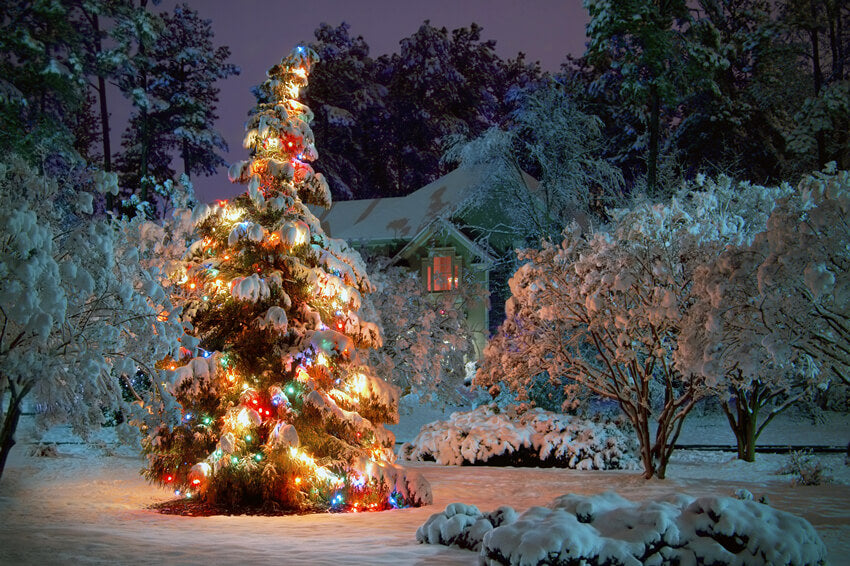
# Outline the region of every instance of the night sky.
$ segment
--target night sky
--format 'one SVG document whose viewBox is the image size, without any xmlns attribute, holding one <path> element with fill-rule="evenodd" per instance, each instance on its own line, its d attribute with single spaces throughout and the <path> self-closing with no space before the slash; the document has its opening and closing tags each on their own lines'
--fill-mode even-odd
<svg viewBox="0 0 850 566">
<path fill-rule="evenodd" d="M 495 39 L 498 54 L 503 58 L 512 58 L 522 50 L 530 61 L 539 61 L 545 70 L 556 71 L 567 54 L 581 55 L 584 51 L 586 15 L 580 0 L 430 0 L 425 2 L 405 0 L 314 0 L 305 2 L 244 0 L 239 2 L 228 0 L 188 1 L 203 17 L 214 21 L 215 45 L 229 45 L 232 55 L 230 61 L 241 68 L 241 75 L 219 82 L 221 90 L 217 126 L 230 147 L 230 153 L 224 157 L 230 162 L 247 158 L 247 152 L 241 146 L 246 115 L 255 103 L 249 88 L 264 79 L 266 70 L 299 43 L 307 43 L 313 39 L 313 32 L 322 21 L 335 27 L 343 21 L 349 23 L 352 36 L 362 35 L 370 47 L 372 57 L 397 51 L 400 40 L 413 34 L 427 18 L 434 27 L 446 27 L 450 30 L 475 22 L 483 27 L 482 40 Z M 233 197 L 245 188 L 230 184 L 223 169 L 217 176 L 192 178 L 200 201 Z M 119 95 L 113 106 L 113 141 L 118 143 L 127 115 L 126 103 Z M 171 10 L 178 1 L 166 0 L 153 10 Z"/>
</svg>

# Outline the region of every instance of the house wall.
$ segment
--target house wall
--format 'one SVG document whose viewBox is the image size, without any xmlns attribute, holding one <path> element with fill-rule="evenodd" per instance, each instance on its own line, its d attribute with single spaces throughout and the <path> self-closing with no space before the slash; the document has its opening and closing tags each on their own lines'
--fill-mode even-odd
<svg viewBox="0 0 850 566">
<path fill-rule="evenodd" d="M 419 245 L 408 246 L 403 252 L 399 259 L 405 263 L 408 268 L 419 273 L 423 286 L 427 283 L 423 275 L 423 265 L 427 264 L 435 250 L 443 248 L 452 248 L 461 261 L 462 269 L 461 284 L 468 285 L 479 285 L 485 294 L 479 300 L 469 301 L 464 310 L 468 325 L 472 331 L 472 335 L 478 361 L 483 355 L 483 350 L 486 345 L 488 337 L 489 311 L 489 302 L 487 294 L 489 290 L 489 267 L 468 247 L 467 243 L 450 232 L 441 232 L 432 234 Z"/>
</svg>

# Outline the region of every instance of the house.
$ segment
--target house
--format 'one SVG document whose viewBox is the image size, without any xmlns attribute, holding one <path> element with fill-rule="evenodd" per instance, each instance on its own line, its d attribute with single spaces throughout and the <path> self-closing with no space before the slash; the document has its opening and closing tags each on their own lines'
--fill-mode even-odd
<svg viewBox="0 0 850 566">
<path fill-rule="evenodd" d="M 488 289 L 495 259 L 493 250 L 473 240 L 473 235 L 465 229 L 469 209 L 463 205 L 481 185 L 484 169 L 459 168 L 404 197 L 382 198 L 334 202 L 331 208 L 317 214 L 325 233 L 333 237 L 347 240 L 355 249 L 389 257 L 393 264 L 405 266 L 419 274 L 424 289 L 433 294 L 456 289 L 465 282 L 475 282 Z M 479 357 L 486 343 L 489 325 L 488 302 L 483 299 L 468 306 L 465 313 L 470 327 L 474 329 L 474 338 Z M 536 187 L 537 181 L 523 173 L 523 182 L 530 187 Z M 495 223 L 500 221 L 500 216 L 497 211 L 484 220 Z M 480 212 L 475 220 L 480 224 Z"/>
</svg>

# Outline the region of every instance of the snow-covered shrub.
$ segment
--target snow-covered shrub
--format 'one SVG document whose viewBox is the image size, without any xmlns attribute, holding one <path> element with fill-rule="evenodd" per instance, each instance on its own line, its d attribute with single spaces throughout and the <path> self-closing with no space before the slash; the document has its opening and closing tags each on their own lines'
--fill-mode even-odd
<svg viewBox="0 0 850 566">
<path fill-rule="evenodd" d="M 34 457 L 38 457 L 55 458 L 59 456 L 56 444 L 48 443 L 40 443 L 31 447 L 28 452 L 29 456 Z"/>
<path fill-rule="evenodd" d="M 445 512 L 432 514 L 426 522 L 417 529 L 416 536 L 417 542 L 422 543 L 438 544 L 476 551 L 480 550 L 482 541 L 486 533 L 499 526 L 515 522 L 518 516 L 515 510 L 510 507 L 503 506 L 490 513 L 482 513 L 476 506 L 459 503 L 452 503 L 447 506 Z"/>
<path fill-rule="evenodd" d="M 790 452 L 786 463 L 777 471 L 777 475 L 793 475 L 792 484 L 806 486 L 819 485 L 832 482 L 832 478 L 826 473 L 826 469 L 821 462 L 814 457 L 811 451 L 799 450 L 795 450 Z"/>
<path fill-rule="evenodd" d="M 436 421 L 425 425 L 415 439 L 401 446 L 401 457 L 407 460 L 434 461 L 443 465 L 457 465 L 472 464 L 557 467 L 588 470 L 636 468 L 635 443 L 623 429 L 624 422 L 620 420 L 591 421 L 568 415 L 553 413 L 536 408 L 519 415 L 514 411 L 495 411 L 491 406 L 480 406 L 473 411 L 453 413 L 448 421 Z"/>
<path fill-rule="evenodd" d="M 108 190 L 115 184 L 102 181 L 108 174 L 83 182 L 69 174 L 51 176 L 35 171 L 21 159 L 11 155 L 0 166 L 0 226 L 5 227 L 0 247 L 0 313 L 3 331 L 0 335 L 0 433 L 0 474 L 13 441 L 24 398 L 38 407 L 37 418 L 42 424 L 69 423 L 74 432 L 84 437 L 103 422 L 105 411 L 120 409 L 129 413 L 150 400 L 133 391 L 130 379 L 140 367 L 156 379 L 152 379 L 159 402 L 166 396 L 159 385 L 168 378 L 154 367 L 155 362 L 175 353 L 183 330 L 159 281 L 158 273 L 140 263 L 138 241 L 133 238 L 133 221 L 116 221 L 92 216 L 94 196 L 89 189 Z M 157 408 L 144 407 L 150 411 L 137 411 L 153 418 Z M 138 403 L 130 405 L 124 397 L 125 393 Z"/>
<path fill-rule="evenodd" d="M 715 496 L 695 498 L 680 493 L 666 499 L 633 502 L 611 492 L 589 496 L 568 494 L 556 499 L 546 507 L 533 507 L 517 517 L 508 506 L 500 508 L 501 525 L 487 529 L 489 517 L 473 507 L 453 503 L 444 512 L 433 515 L 417 531 L 417 540 L 423 543 L 451 545 L 478 550 L 480 563 L 490 565 L 536 565 L 617 564 L 631 566 L 671 564 L 714 564 L 747 565 L 758 564 L 813 565 L 825 564 L 827 550 L 813 526 L 805 519 L 754 501 Z"/>
</svg>

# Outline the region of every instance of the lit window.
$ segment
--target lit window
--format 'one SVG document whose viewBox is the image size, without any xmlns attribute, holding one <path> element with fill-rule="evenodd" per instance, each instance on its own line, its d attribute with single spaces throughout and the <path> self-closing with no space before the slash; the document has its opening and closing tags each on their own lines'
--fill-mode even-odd
<svg viewBox="0 0 850 566">
<path fill-rule="evenodd" d="M 453 254 L 453 250 L 439 250 L 438 253 L 442 251 L 446 255 L 435 255 L 425 259 L 423 263 L 423 275 L 425 279 L 427 292 L 435 292 L 452 290 L 458 288 L 460 277 L 460 259 Z"/>
</svg>

